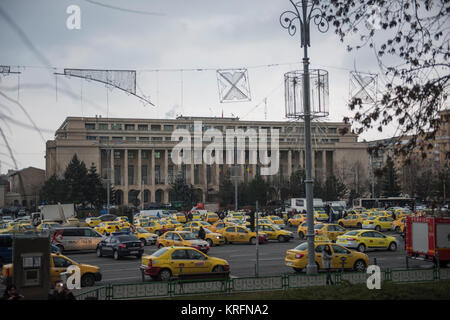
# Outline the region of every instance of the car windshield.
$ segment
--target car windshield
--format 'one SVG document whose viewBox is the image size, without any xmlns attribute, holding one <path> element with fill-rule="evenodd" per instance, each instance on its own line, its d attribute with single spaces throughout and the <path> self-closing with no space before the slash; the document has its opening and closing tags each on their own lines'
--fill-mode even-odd
<svg viewBox="0 0 450 320">
<path fill-rule="evenodd" d="M 140 233 L 149 233 L 146 229 L 142 228 L 137 228 L 136 231 Z"/>
<path fill-rule="evenodd" d="M 162 248 L 158 250 L 152 254 L 150 255 L 154 257 L 159 257 L 168 251 L 168 249 L 164 248 Z"/>
<path fill-rule="evenodd" d="M 280 227 L 276 225 L 272 225 L 273 228 L 277 230 L 281 230 L 281 228 Z"/>
<path fill-rule="evenodd" d="M 303 251 L 307 249 L 308 247 L 308 243 L 306 242 L 304 242 L 302 243 L 295 248 L 294 250 Z"/>
<path fill-rule="evenodd" d="M 360 233 L 358 232 L 360 231 L 350 231 L 346 233 L 345 234 L 345 235 L 354 236 Z"/>
<path fill-rule="evenodd" d="M 31 225 L 23 225 L 23 228 L 26 229 L 33 229 L 35 228 Z"/>
<path fill-rule="evenodd" d="M 314 229 L 317 230 L 319 230 L 323 228 L 325 226 L 321 224 L 319 225 L 314 225 Z"/>
<path fill-rule="evenodd" d="M 180 234 L 183 239 L 186 240 L 192 240 L 196 239 L 196 238 L 193 233 L 189 232 L 185 233 Z"/>
<path fill-rule="evenodd" d="M 213 233 L 213 232 L 208 229 L 204 228 L 204 229 L 206 233 L 206 234 Z"/>
<path fill-rule="evenodd" d="M 165 221 L 159 221 L 159 224 L 162 225 L 167 225 L 167 222 Z"/>
<path fill-rule="evenodd" d="M 376 217 L 370 217 L 366 220 L 376 220 Z"/>
</svg>

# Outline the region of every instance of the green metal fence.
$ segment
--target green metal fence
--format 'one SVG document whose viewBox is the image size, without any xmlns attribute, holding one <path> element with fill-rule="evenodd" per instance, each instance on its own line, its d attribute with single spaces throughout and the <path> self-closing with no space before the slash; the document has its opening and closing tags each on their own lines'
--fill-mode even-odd
<svg viewBox="0 0 450 320">
<path fill-rule="evenodd" d="M 75 295 L 78 300 L 92 299 L 107 300 L 140 299 L 212 294 L 225 294 L 243 292 L 283 290 L 315 286 L 326 286 L 326 274 L 322 273 L 314 275 L 303 274 L 284 274 L 279 276 L 250 277 L 226 279 L 192 280 L 178 280 L 163 282 L 151 281 L 147 282 L 129 283 L 110 284 Z M 432 268 L 428 269 L 414 269 L 396 270 L 386 269 L 381 271 L 381 281 L 388 281 L 396 283 L 427 282 L 445 280 L 450 280 L 450 268 Z M 345 272 L 337 271 L 332 274 L 335 286 L 348 282 L 352 284 L 362 284 L 366 282 L 369 275 L 364 272 Z"/>
</svg>

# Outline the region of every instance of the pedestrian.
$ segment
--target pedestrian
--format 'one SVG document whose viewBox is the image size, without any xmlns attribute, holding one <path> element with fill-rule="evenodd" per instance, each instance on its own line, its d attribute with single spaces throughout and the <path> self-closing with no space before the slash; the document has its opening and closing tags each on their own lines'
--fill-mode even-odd
<svg viewBox="0 0 450 320">
<path fill-rule="evenodd" d="M 326 245 L 322 253 L 322 266 L 327 272 L 326 284 L 329 285 L 329 284 L 333 285 L 333 283 L 331 275 L 331 263 L 333 256 L 329 245 Z"/>
<path fill-rule="evenodd" d="M 60 280 L 55 283 L 55 288 L 51 294 L 49 294 L 49 300 L 76 300 L 74 295 L 73 294 L 61 280 Z"/>
<path fill-rule="evenodd" d="M 2 300 L 23 300 L 24 298 L 24 296 L 19 293 L 18 292 L 16 286 L 13 284 L 11 284 L 6 287 L 6 288 L 3 295 Z"/>
<path fill-rule="evenodd" d="M 201 225 L 198 233 L 198 236 L 200 239 L 205 240 L 206 234 L 206 233 L 203 227 Z"/>
<path fill-rule="evenodd" d="M 188 215 L 188 220 L 191 221 L 193 220 L 193 217 L 192 212 L 189 212 Z"/>
</svg>

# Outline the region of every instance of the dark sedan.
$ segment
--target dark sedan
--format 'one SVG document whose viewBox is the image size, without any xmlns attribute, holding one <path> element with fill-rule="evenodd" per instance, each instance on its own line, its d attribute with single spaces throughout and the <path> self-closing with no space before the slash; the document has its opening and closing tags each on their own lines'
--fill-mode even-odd
<svg viewBox="0 0 450 320">
<path fill-rule="evenodd" d="M 117 260 L 125 256 L 136 256 L 137 258 L 141 258 L 143 254 L 144 250 L 144 246 L 142 242 L 136 237 L 130 234 L 124 233 L 113 233 L 100 242 L 97 246 L 96 252 L 98 257 L 107 256 L 113 256 L 114 259 Z"/>
</svg>

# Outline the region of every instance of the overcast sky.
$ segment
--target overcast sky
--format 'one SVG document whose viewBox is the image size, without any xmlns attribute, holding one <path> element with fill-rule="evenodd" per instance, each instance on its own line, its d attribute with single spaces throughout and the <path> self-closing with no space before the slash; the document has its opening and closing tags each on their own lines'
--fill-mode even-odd
<svg viewBox="0 0 450 320">
<path fill-rule="evenodd" d="M 98 0 L 92 1 L 143 13 L 118 10 L 99 5 L 87 0 L 0 0 L 0 7 L 24 33 L 30 42 L 26 41 L 13 26 L 0 16 L 0 65 L 12 66 L 11 71 L 20 71 L 20 75 L 0 76 L 0 92 L 20 102 L 37 126 L 42 129 L 42 135 L 9 120 L 2 120 L 1 126 L 13 150 L 19 168 L 31 166 L 45 169 L 45 141 L 54 138 L 54 133 L 67 116 L 91 116 L 139 118 L 173 118 L 177 115 L 198 116 L 237 116 L 244 120 L 284 120 L 284 73 L 301 68 L 302 53 L 298 35 L 292 37 L 279 25 L 279 17 L 283 11 L 292 9 L 289 0 Z M 325 35 L 312 28 L 310 55 L 311 67 L 326 69 L 329 73 L 330 99 L 330 116 L 319 121 L 339 121 L 350 114 L 346 105 L 349 95 L 349 73 L 355 66 L 361 71 L 377 73 L 378 69 L 372 51 L 362 51 L 349 54 L 331 28 Z M 132 69 L 137 71 L 138 94 L 145 94 L 157 107 L 143 105 L 138 99 L 119 90 L 110 90 L 100 83 L 73 78 L 55 77 L 54 72 L 62 72 L 64 68 L 117 69 Z M 237 103 L 220 103 L 215 69 L 247 68 L 252 101 Z M 31 126 L 31 122 L 23 111 L 14 103 L 0 96 L 0 110 L 4 115 Z M 78 5 L 81 10 L 81 30 L 68 30 L 66 8 L 71 5 Z M 3 140 L 0 144 L 1 173 L 5 172 L 14 165 Z M 390 129 L 381 135 L 374 130 L 359 138 L 370 140 L 386 137 L 394 132 Z M 179 71 L 179 69 L 213 69 L 206 71 Z M 264 98 L 267 98 L 267 116 L 264 111 Z"/>
</svg>

